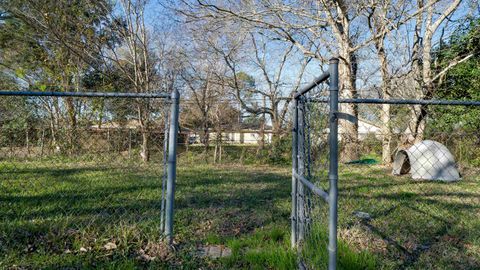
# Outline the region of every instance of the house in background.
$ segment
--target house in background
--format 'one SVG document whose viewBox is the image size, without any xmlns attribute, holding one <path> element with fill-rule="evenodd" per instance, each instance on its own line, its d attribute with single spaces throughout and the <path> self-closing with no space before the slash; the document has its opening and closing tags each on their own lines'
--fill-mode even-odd
<svg viewBox="0 0 480 270">
<path fill-rule="evenodd" d="M 383 136 L 382 135 L 382 130 L 380 126 L 370 121 L 363 119 L 358 119 L 358 138 L 359 140 L 363 140 L 370 134 L 374 134 L 377 139 L 381 140 Z M 342 132 L 342 127 L 340 125 L 339 130 L 339 134 L 341 130 Z"/>
<path fill-rule="evenodd" d="M 236 145 L 234 144 L 247 145 L 256 145 L 260 143 L 262 136 L 261 137 L 262 132 L 261 130 L 247 129 L 241 129 L 239 130 L 226 130 L 221 133 L 221 138 L 222 143 Z M 184 130 L 188 139 L 189 144 L 201 144 L 201 141 L 199 133 L 189 130 Z M 272 142 L 273 133 L 271 129 L 268 129 L 263 131 L 264 142 L 268 144 Z M 217 133 L 212 131 L 209 135 L 209 142 L 214 143 L 217 139 Z"/>
<path fill-rule="evenodd" d="M 250 144 L 254 145 L 260 143 L 262 138 L 262 132 L 263 134 L 264 142 L 268 144 L 272 142 L 272 130 L 264 130 L 263 132 L 260 130 L 244 129 L 237 131 L 227 131 L 222 133 L 222 139 L 225 143 L 234 144 Z M 215 139 L 215 135 L 214 137 L 213 139 Z"/>
<path fill-rule="evenodd" d="M 130 119 L 132 120 L 128 120 L 121 123 L 116 121 L 108 121 L 102 122 L 100 125 L 99 123 L 91 125 L 89 128 L 94 130 L 107 129 L 140 129 L 141 126 L 139 121 L 135 119 Z"/>
<path fill-rule="evenodd" d="M 267 144 L 272 143 L 273 134 L 272 127 L 266 123 L 264 123 L 260 117 L 253 117 L 250 115 L 245 115 L 238 111 L 238 115 L 234 120 L 223 123 L 221 127 L 221 138 L 217 138 L 218 134 L 214 128 L 210 128 L 208 131 L 209 144 L 213 144 L 219 141 L 223 144 L 242 145 L 256 145 L 262 143 L 262 133 L 263 135 L 263 142 Z M 199 127 L 195 128 L 185 128 L 180 127 L 181 133 L 183 133 L 189 144 L 202 144 L 203 131 Z"/>
<path fill-rule="evenodd" d="M 271 126 L 266 126 L 264 132 L 257 128 L 243 128 L 236 130 L 225 130 L 221 132 L 222 137 L 221 139 L 222 143 L 236 145 L 234 144 L 243 145 L 258 145 L 261 141 L 261 134 L 263 133 L 264 139 L 264 143 L 268 144 L 272 142 L 273 132 Z M 373 133 L 376 139 L 382 140 L 382 132 L 381 127 L 367 120 L 359 119 L 358 124 L 358 139 L 363 140 Z M 201 144 L 200 133 L 184 128 L 182 132 L 188 140 L 189 144 Z M 209 134 L 209 142 L 214 143 L 217 138 L 217 133 L 212 130 Z M 345 129 L 341 124 L 339 127 L 339 140 L 341 140 L 341 134 L 345 133 Z M 328 129 L 325 130 L 325 135 L 328 134 Z"/>
</svg>

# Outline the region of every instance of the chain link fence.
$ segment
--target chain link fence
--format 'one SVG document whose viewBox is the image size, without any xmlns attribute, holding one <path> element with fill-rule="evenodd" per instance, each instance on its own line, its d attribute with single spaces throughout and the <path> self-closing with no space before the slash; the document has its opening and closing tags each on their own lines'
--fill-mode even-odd
<svg viewBox="0 0 480 270">
<path fill-rule="evenodd" d="M 347 104 L 354 105 L 358 112 L 356 147 L 349 147 L 348 127 L 340 122 L 339 133 L 340 185 L 339 192 L 339 239 L 357 249 L 366 251 L 377 256 L 377 267 L 403 269 L 475 269 L 480 267 L 480 255 L 478 251 L 479 227 L 480 183 L 479 159 L 480 133 L 480 102 L 416 100 L 341 100 L 341 107 Z"/>
<path fill-rule="evenodd" d="M 173 188 L 169 182 L 175 179 L 175 159 L 176 131 L 178 127 L 178 95 L 171 99 L 169 94 L 89 93 L 4 93 L 0 99 L 0 253 L 5 266 L 14 265 L 15 254 L 32 255 L 36 253 L 69 253 L 86 252 L 91 249 L 114 249 L 122 247 L 128 254 L 130 245 L 143 247 L 167 237 L 171 241 L 173 220 L 168 218 L 168 211 L 173 211 Z M 172 197 L 171 203 L 166 199 Z"/>
<path fill-rule="evenodd" d="M 339 99 L 339 111 L 355 111 L 357 116 L 355 125 L 347 121 L 353 118 L 329 108 L 333 99 L 325 96 L 326 90 L 316 86 L 297 99 L 297 125 L 294 129 L 294 144 L 298 150 L 294 155 L 294 174 L 293 199 L 296 211 L 292 218 L 292 233 L 297 237 L 292 242 L 298 249 L 300 268 L 310 269 L 359 267 L 363 269 L 475 269 L 480 267 L 480 255 L 478 251 L 480 190 L 480 151 L 480 102 L 423 100 Z M 331 213 L 332 169 L 332 150 L 336 151 L 333 145 L 331 123 L 338 120 L 338 193 L 338 225 L 334 221 L 337 217 Z M 335 265 L 325 263 L 333 251 L 330 247 L 333 225 L 338 229 L 338 252 Z"/>
</svg>

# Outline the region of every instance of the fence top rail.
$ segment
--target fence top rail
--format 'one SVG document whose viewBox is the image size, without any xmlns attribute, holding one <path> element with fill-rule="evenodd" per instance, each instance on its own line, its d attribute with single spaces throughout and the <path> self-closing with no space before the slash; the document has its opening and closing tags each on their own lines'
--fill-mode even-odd
<svg viewBox="0 0 480 270">
<path fill-rule="evenodd" d="M 312 89 L 314 88 L 325 81 L 330 77 L 330 73 L 328 72 L 324 72 L 324 73 L 319 76 L 320 77 L 315 78 L 312 82 L 305 86 L 297 92 L 294 96 L 295 99 L 297 99 L 307 93 Z"/>
<path fill-rule="evenodd" d="M 29 91 L 0 91 L 0 96 L 30 96 L 53 97 L 87 97 L 110 98 L 155 98 L 170 99 L 171 95 L 168 93 L 138 93 L 130 92 L 126 93 L 118 92 L 51 92 Z"/>
<path fill-rule="evenodd" d="M 453 100 L 424 100 L 402 99 L 386 99 L 364 98 L 359 98 L 355 99 L 347 98 L 342 98 L 344 99 L 339 99 L 339 103 L 346 103 L 369 104 L 382 104 L 405 105 L 445 105 L 468 106 L 480 106 L 480 101 Z M 326 103 L 330 102 L 328 97 L 320 97 L 318 98 L 310 98 L 309 102 Z"/>
</svg>

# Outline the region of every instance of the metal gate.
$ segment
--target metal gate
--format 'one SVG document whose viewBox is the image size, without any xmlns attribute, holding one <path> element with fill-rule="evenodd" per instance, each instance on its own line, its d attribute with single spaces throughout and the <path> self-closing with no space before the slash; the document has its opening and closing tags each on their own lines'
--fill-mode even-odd
<svg viewBox="0 0 480 270">
<path fill-rule="evenodd" d="M 293 158 L 291 236 L 292 247 L 297 248 L 300 256 L 300 268 L 309 268 L 313 265 L 316 266 L 327 257 L 329 269 L 336 269 L 337 247 L 337 234 L 338 160 L 338 119 L 343 118 L 349 120 L 355 120 L 347 115 L 338 112 L 338 59 L 331 59 L 328 72 L 323 74 L 301 90 L 295 95 L 293 125 L 293 143 L 292 154 Z M 316 95 L 322 95 L 322 91 L 315 93 L 312 90 L 318 87 L 329 79 L 328 85 L 329 101 L 328 106 L 320 108 L 312 106 L 311 98 Z M 326 141 L 320 144 L 320 149 L 312 149 L 312 142 L 313 139 Z M 328 236 L 321 231 L 326 224 L 320 225 L 317 221 L 323 222 L 328 219 Z M 312 151 L 319 151 L 324 158 L 315 162 L 312 158 L 320 155 L 312 155 Z M 321 253 L 322 247 L 328 241 L 328 254 L 324 253 L 318 257 Z M 321 136 L 313 138 L 311 133 L 313 129 Z M 326 203 L 329 210 L 323 209 Z"/>
</svg>

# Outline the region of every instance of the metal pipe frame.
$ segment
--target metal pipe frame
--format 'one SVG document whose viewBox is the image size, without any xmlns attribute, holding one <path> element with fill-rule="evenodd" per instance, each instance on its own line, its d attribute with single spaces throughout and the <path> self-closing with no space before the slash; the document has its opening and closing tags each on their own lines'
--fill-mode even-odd
<svg viewBox="0 0 480 270">
<path fill-rule="evenodd" d="M 329 204 L 329 217 L 328 270 L 335 270 L 337 267 L 337 239 L 338 205 L 338 116 L 337 118 L 339 100 L 338 95 L 338 76 L 338 67 L 339 61 L 336 57 L 329 60 L 329 71 L 324 73 L 309 84 L 297 92 L 294 96 L 294 107 L 292 155 L 292 222 L 292 235 L 291 239 L 292 243 L 292 247 L 296 247 L 298 241 L 302 241 L 301 236 L 297 235 L 299 209 L 298 201 L 299 197 L 299 186 L 308 188 L 314 193 L 324 199 Z M 301 105 L 305 94 L 321 83 L 329 79 L 329 97 L 322 102 L 329 103 L 330 107 L 329 114 L 329 171 L 328 175 L 329 183 L 329 192 L 317 187 L 311 182 L 303 176 L 303 168 L 299 168 L 299 161 L 303 158 L 299 154 L 299 150 L 302 146 L 302 142 L 299 143 L 299 134 L 304 126 L 299 124 L 299 120 L 302 108 Z"/>
<path fill-rule="evenodd" d="M 324 201 L 328 203 L 329 199 L 329 195 L 328 192 L 324 191 L 323 189 L 316 186 L 311 182 L 304 177 L 295 173 L 294 172 L 294 177 L 302 182 L 302 184 L 306 186 L 314 193 L 321 197 Z"/>
<path fill-rule="evenodd" d="M 323 74 L 313 80 L 312 82 L 305 86 L 301 89 L 294 95 L 294 99 L 298 99 L 302 96 L 304 95 L 317 86 L 325 81 L 330 77 L 330 73 L 328 72 L 324 72 Z"/>
<path fill-rule="evenodd" d="M 305 103 L 302 96 L 298 101 L 297 111 L 298 115 L 297 126 L 298 124 L 297 147 L 297 175 L 304 176 L 305 172 L 305 151 L 304 153 L 305 142 L 304 138 L 305 132 L 305 123 L 304 119 L 305 115 Z M 297 203 L 296 202 L 297 223 L 297 242 L 303 242 L 305 235 L 305 195 L 305 189 L 304 185 L 296 181 L 297 186 L 296 189 L 296 197 Z"/>
<path fill-rule="evenodd" d="M 51 92 L 29 91 L 0 91 L 0 96 L 21 96 L 44 97 L 85 97 L 108 98 L 153 98 L 170 99 L 171 97 L 169 93 L 137 93 L 131 92 L 127 93 L 115 92 Z"/>
<path fill-rule="evenodd" d="M 172 102 L 171 106 L 169 138 L 168 147 L 168 163 L 167 168 L 168 172 L 167 183 L 165 221 L 165 233 L 166 239 L 169 244 L 173 244 L 174 208 L 174 199 L 176 176 L 176 165 L 177 143 L 178 126 L 179 110 L 179 103 L 180 95 L 177 89 L 172 92 L 171 98 Z"/>
<path fill-rule="evenodd" d="M 330 100 L 329 117 L 329 127 L 330 131 L 329 138 L 329 172 L 328 176 L 329 180 L 329 238 L 328 249 L 329 255 L 328 270 L 335 270 L 337 267 L 337 233 L 338 209 L 337 205 L 338 201 L 338 118 L 335 116 L 338 111 L 338 66 L 339 60 L 334 58 L 330 59 L 329 70 L 330 74 L 329 91 Z"/>
<path fill-rule="evenodd" d="M 298 143 L 297 145 L 298 139 L 298 100 L 294 99 L 294 112 L 292 134 L 292 186 L 291 197 L 292 203 L 291 208 L 292 206 L 291 213 L 291 244 L 292 248 L 295 248 L 297 244 L 297 229 L 296 231 L 297 225 L 297 179 L 296 177 L 298 169 Z"/>
<path fill-rule="evenodd" d="M 165 233 L 165 213 L 166 195 L 166 188 L 168 176 L 168 170 L 166 165 L 168 161 L 168 149 L 169 143 L 168 145 L 169 137 L 169 128 L 170 124 L 169 120 L 169 115 L 167 112 L 167 118 L 165 122 L 164 133 L 163 157 L 163 161 L 164 169 L 163 167 L 162 187 L 161 198 L 160 219 L 160 229 L 163 234 Z"/>
</svg>

